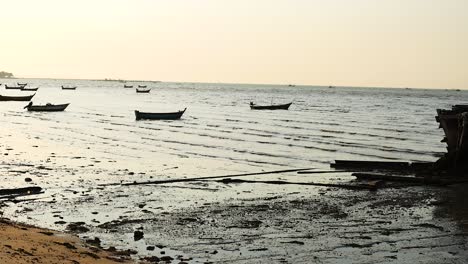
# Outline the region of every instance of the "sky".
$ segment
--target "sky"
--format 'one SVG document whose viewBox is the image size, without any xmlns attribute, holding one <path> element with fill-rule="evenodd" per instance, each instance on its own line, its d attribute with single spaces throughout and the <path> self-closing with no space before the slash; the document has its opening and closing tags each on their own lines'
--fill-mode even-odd
<svg viewBox="0 0 468 264">
<path fill-rule="evenodd" d="M 9 71 L 20 77 L 102 79 L 106 78 L 119 79 L 197 82 L 290 84 L 383 87 L 443 88 L 468 89 L 468 0 L 75 0 L 0 0 L 2 27 L 0 35 L 0 71 Z"/>
</svg>

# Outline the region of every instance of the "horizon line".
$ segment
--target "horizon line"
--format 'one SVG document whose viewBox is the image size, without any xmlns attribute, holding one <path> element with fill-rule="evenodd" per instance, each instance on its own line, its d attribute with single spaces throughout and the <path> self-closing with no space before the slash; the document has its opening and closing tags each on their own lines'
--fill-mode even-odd
<svg viewBox="0 0 468 264">
<path fill-rule="evenodd" d="M 0 78 L 4 80 L 13 79 L 32 79 L 55 80 L 73 80 L 96 81 L 123 82 L 152 82 L 175 83 L 186 83 L 209 84 L 226 84 L 249 85 L 264 85 L 283 86 L 290 87 L 290 85 L 294 85 L 294 87 L 300 86 L 313 87 L 318 87 L 339 88 L 362 88 L 369 89 L 367 88 L 386 89 L 406 89 L 429 90 L 452 90 L 457 91 L 466 90 L 468 89 L 452 88 L 442 88 L 438 87 L 436 88 L 414 87 L 397 87 L 377 86 L 373 86 L 335 85 L 327 84 L 329 85 L 306 84 L 284 83 L 247 83 L 213 82 L 187 81 L 172 81 L 150 80 L 136 80 L 124 79 L 104 78 L 100 79 L 86 78 L 62 78 L 42 77 L 17 77 L 16 76 L 9 78 Z"/>
</svg>

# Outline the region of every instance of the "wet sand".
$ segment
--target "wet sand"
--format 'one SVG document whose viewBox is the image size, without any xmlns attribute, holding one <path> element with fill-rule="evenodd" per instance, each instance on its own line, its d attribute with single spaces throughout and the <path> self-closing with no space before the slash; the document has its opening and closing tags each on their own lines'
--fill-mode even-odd
<svg viewBox="0 0 468 264">
<path fill-rule="evenodd" d="M 453 213 L 461 214 L 461 210 L 451 211 L 452 206 L 464 207 L 466 217 L 467 207 L 452 197 L 452 190 L 458 186 L 449 188 L 411 187 L 380 190 L 376 192 L 329 189 L 321 189 L 319 196 L 311 196 L 306 193 L 299 192 L 259 199 L 237 199 L 222 203 L 212 203 L 164 214 L 151 215 L 142 219 L 112 221 L 99 226 L 111 232 L 121 233 L 129 232 L 137 225 L 153 236 L 147 237 L 146 242 L 158 241 L 164 247 L 171 247 L 183 252 L 200 262 L 225 263 L 420 263 L 465 263 L 468 259 L 468 235 L 466 227 L 467 218 L 455 220 Z"/>
<path fill-rule="evenodd" d="M 136 261 L 147 256 L 154 260 L 166 259 L 168 263 L 303 263 L 393 263 L 466 263 L 468 259 L 468 211 L 465 192 L 467 185 L 458 185 L 447 187 L 413 186 L 380 189 L 376 191 L 333 188 L 310 186 L 287 186 L 258 183 L 245 183 L 209 181 L 137 186 L 97 186 L 93 188 L 82 188 L 77 180 L 73 188 L 64 192 L 50 188 L 43 194 L 18 198 L 15 202 L 6 202 L 1 211 L 21 221 L 46 226 L 53 224 L 52 228 L 75 233 L 84 241 L 92 241 L 97 237 L 103 248 L 115 247 L 120 250 L 128 250 Z M 22 257 L 21 261 L 28 261 L 30 252 L 39 257 L 44 255 L 34 253 L 40 248 L 51 251 L 55 247 L 81 258 L 80 250 L 71 250 L 63 243 L 69 243 L 78 248 L 75 244 L 61 240 L 56 243 L 41 240 L 51 238 L 33 229 L 24 230 L 15 226 L 18 232 L 14 237 L 30 237 L 30 233 L 37 234 L 38 241 L 28 247 L 4 242 L 5 257 Z M 303 175 L 286 174 L 253 176 L 257 180 L 293 178 L 318 182 L 323 177 Z M 355 184 L 355 180 L 346 173 L 327 175 L 327 182 Z M 44 178 L 35 175 L 44 168 L 30 165 L 27 174 L 33 176 L 33 183 L 42 183 Z M 60 175 L 62 169 L 54 168 L 47 171 L 51 175 Z M 15 171 L 23 167 L 8 165 L 9 171 Z M 111 260 L 105 255 L 100 257 L 101 262 Z M 24 179 L 24 174 L 9 177 Z"/>
</svg>

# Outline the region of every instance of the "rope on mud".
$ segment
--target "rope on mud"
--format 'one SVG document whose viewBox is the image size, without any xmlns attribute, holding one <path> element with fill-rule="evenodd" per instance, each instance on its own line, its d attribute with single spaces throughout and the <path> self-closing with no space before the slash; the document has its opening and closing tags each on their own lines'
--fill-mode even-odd
<svg viewBox="0 0 468 264">
<path fill-rule="evenodd" d="M 261 172 L 226 175 L 210 176 L 192 178 L 176 179 L 161 180 L 141 182 L 118 183 L 103 184 L 100 186 L 105 186 L 120 185 L 125 186 L 138 185 L 161 184 L 171 183 L 186 182 L 202 180 L 211 179 L 215 179 L 235 177 L 252 176 L 256 175 L 273 174 L 279 173 L 294 172 L 305 171 L 315 169 L 313 168 L 304 168 L 300 169 L 295 169 L 281 170 Z"/>
<path fill-rule="evenodd" d="M 308 182 L 292 182 L 275 180 L 275 181 L 244 180 L 238 179 L 224 179 L 222 180 L 217 180 L 214 182 L 220 182 L 228 184 L 231 183 L 260 183 L 264 184 L 287 185 L 296 185 L 313 186 L 332 187 L 348 189 L 357 190 L 375 190 L 378 188 L 374 185 L 364 184 L 357 185 L 339 184 L 318 183 Z M 210 180 L 198 180 L 200 181 L 204 181 L 208 182 Z"/>
</svg>

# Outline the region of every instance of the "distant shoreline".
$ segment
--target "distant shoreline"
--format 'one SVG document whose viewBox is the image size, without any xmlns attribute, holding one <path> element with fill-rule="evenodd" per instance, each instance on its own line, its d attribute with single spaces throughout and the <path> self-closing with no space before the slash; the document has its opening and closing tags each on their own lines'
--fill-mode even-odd
<svg viewBox="0 0 468 264">
<path fill-rule="evenodd" d="M 231 84 L 236 85 L 247 85 L 278 86 L 286 88 L 314 87 L 327 88 L 331 89 L 344 88 L 357 88 L 380 89 L 386 89 L 421 90 L 443 90 L 464 91 L 468 89 L 454 88 L 435 88 L 413 87 L 402 87 L 366 86 L 358 86 L 336 85 L 322 85 L 300 84 L 293 84 L 293 86 L 289 83 L 280 84 L 266 83 L 239 83 L 217 82 L 204 82 L 176 81 L 171 81 L 149 80 L 138 80 L 116 79 L 90 79 L 70 78 L 66 78 L 32 77 L 13 77 L 9 78 L 0 78 L 2 80 L 19 80 L 17 79 L 26 80 L 36 79 L 43 80 L 59 80 L 82 81 L 93 81 L 116 82 L 125 83 L 129 82 L 133 82 L 160 83 L 176 83 L 191 84 L 189 83 L 198 84 L 220 84 L 227 85 Z"/>
</svg>

